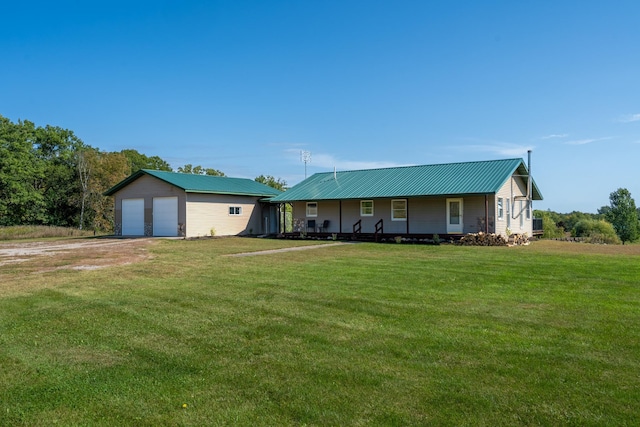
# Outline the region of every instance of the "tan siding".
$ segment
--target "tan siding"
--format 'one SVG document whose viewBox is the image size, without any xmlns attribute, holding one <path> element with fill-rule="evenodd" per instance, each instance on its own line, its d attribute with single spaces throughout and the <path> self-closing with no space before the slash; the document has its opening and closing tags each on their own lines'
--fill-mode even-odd
<svg viewBox="0 0 640 427">
<path fill-rule="evenodd" d="M 187 237 L 209 236 L 213 227 L 216 236 L 226 236 L 262 232 L 262 220 L 261 209 L 258 202 L 258 198 L 242 196 L 189 193 L 186 206 L 187 214 Z M 238 206 L 242 208 L 242 215 L 229 215 L 229 206 Z"/>
</svg>

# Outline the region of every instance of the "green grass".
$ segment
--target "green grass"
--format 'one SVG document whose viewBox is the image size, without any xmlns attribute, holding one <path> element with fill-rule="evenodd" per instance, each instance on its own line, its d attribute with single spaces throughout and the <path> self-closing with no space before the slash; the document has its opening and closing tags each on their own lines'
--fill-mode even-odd
<svg viewBox="0 0 640 427">
<path fill-rule="evenodd" d="M 359 244 L 241 258 L 223 256 L 228 253 L 288 246 L 288 242 L 251 239 L 215 239 L 196 241 L 162 241 L 152 247 L 154 257 L 146 262 L 96 271 L 57 271 L 14 278 L 29 283 L 29 291 L 0 294 L 0 425 L 393 425 L 568 425 L 640 425 L 640 256 L 637 250 L 542 241 L 529 247 L 509 248 Z M 47 283 L 46 290 L 32 286 Z"/>
</svg>

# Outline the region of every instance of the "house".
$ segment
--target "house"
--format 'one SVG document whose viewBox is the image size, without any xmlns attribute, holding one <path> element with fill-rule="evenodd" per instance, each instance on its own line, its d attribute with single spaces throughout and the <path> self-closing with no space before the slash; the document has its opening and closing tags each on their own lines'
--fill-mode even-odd
<svg viewBox="0 0 640 427">
<path fill-rule="evenodd" d="M 139 170 L 104 193 L 107 196 L 115 196 L 115 234 L 123 236 L 178 236 L 189 237 L 206 236 L 214 234 L 219 236 L 232 235 L 272 233 L 277 232 L 277 208 L 264 200 L 281 194 L 279 190 L 249 179 L 187 174 L 150 170 Z"/>
<path fill-rule="evenodd" d="M 295 232 L 310 232 L 366 234 L 399 236 L 434 235 L 458 235 L 480 232 L 496 233 L 506 235 L 507 231 L 532 234 L 532 200 L 543 200 L 539 189 L 529 174 L 529 169 L 521 158 L 500 160 L 442 164 L 320 173 L 315 174 L 283 193 L 270 199 L 272 203 L 287 203 L 292 205 Z"/>
</svg>

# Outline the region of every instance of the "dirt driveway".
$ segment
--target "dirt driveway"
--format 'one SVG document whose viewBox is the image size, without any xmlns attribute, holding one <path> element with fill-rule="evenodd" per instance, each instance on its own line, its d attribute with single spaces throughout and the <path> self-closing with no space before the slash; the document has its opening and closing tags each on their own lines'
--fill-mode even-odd
<svg viewBox="0 0 640 427">
<path fill-rule="evenodd" d="M 59 240 L 48 242 L 0 243 L 0 268 L 19 265 L 20 269 L 26 272 L 42 272 L 65 268 L 69 269 L 86 270 L 102 268 L 110 266 L 134 263 L 149 258 L 147 247 L 157 241 L 150 238 L 123 239 L 119 238 L 92 238 L 86 239 Z"/>
</svg>

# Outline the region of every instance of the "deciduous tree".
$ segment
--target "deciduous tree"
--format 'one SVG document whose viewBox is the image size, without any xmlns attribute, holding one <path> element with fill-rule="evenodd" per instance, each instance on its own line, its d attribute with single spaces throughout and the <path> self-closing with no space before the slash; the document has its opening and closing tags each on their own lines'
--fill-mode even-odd
<svg viewBox="0 0 640 427">
<path fill-rule="evenodd" d="M 92 172 L 89 181 L 89 194 L 88 203 L 89 205 L 87 222 L 96 230 L 109 231 L 113 230 L 114 216 L 113 198 L 102 195 L 104 192 L 128 176 L 130 168 L 127 158 L 121 153 L 115 152 L 107 153 L 94 150 L 87 152 Z"/>
<path fill-rule="evenodd" d="M 620 188 L 610 194 L 610 209 L 606 214 L 608 221 L 612 223 L 619 237 L 623 243 L 627 242 L 632 242 L 638 239 L 640 228 L 638 213 L 635 202 L 630 193 L 626 188 Z"/>
<path fill-rule="evenodd" d="M 185 164 L 184 166 L 178 167 L 177 172 L 181 173 L 190 174 L 202 175 L 217 176 L 226 176 L 222 171 L 211 168 L 204 168 L 200 165 L 194 166 L 191 164 Z"/>
<path fill-rule="evenodd" d="M 38 157 L 34 148 L 35 128 L 34 124 L 28 121 L 15 124 L 0 115 L 0 225 L 38 224 L 46 221 L 45 210 L 45 203 L 41 189 L 45 175 L 43 162 Z"/>
<path fill-rule="evenodd" d="M 126 149 L 119 152 L 126 157 L 130 167 L 130 175 L 141 169 L 146 169 L 166 171 L 173 171 L 169 163 L 157 156 L 153 156 L 149 157 L 133 149 Z"/>
<path fill-rule="evenodd" d="M 277 179 L 270 175 L 264 176 L 266 175 L 261 175 L 253 179 L 257 182 L 259 182 L 279 190 L 285 192 L 287 184 L 285 180 L 278 178 Z"/>
</svg>

